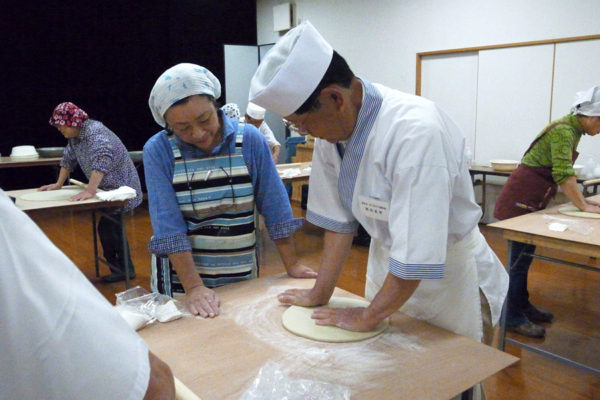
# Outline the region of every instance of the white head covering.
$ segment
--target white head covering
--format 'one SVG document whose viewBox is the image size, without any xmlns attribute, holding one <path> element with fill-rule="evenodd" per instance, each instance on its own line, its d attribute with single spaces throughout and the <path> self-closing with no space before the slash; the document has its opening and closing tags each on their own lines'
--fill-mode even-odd
<svg viewBox="0 0 600 400">
<path fill-rule="evenodd" d="M 237 121 L 239 121 L 241 117 L 241 114 L 238 105 L 235 103 L 228 103 L 221 107 L 221 109 L 228 118 L 233 119 Z"/>
<path fill-rule="evenodd" d="M 323 77 L 331 61 L 333 54 L 333 49 L 313 26 L 310 22 L 306 21 L 285 34 L 267 54 L 255 73 L 250 86 L 249 101 L 268 109 L 282 116 L 287 116 L 295 112 L 308 98 L 316 88 Z"/>
<path fill-rule="evenodd" d="M 571 112 L 576 115 L 580 114 L 588 116 L 600 116 L 600 86 L 595 86 L 587 90 L 576 93 L 575 100 L 572 107 Z"/>
<path fill-rule="evenodd" d="M 247 106 L 246 113 L 249 116 L 254 119 L 259 120 L 264 120 L 265 115 L 266 111 L 264 108 L 257 105 L 251 102 L 249 102 Z"/>
<path fill-rule="evenodd" d="M 219 80 L 207 69 L 199 65 L 187 63 L 181 63 L 170 68 L 161 74 L 155 83 L 149 98 L 149 105 L 155 120 L 159 125 L 165 127 L 166 125 L 164 118 L 165 113 L 171 105 L 185 98 L 193 95 L 204 94 L 211 95 L 216 99 L 220 97 L 221 93 L 221 86 Z"/>
</svg>

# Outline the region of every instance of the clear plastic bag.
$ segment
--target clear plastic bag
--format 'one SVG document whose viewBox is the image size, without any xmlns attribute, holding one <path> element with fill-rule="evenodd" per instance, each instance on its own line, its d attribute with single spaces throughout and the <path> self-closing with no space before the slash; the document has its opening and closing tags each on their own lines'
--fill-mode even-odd
<svg viewBox="0 0 600 400">
<path fill-rule="evenodd" d="M 260 369 L 256 378 L 247 391 L 242 395 L 241 400 L 350 400 L 351 389 L 343 386 L 326 382 L 303 379 L 292 379 L 282 372 L 281 367 L 277 364 L 272 362 L 268 362 Z"/>
<path fill-rule="evenodd" d="M 150 292 L 139 286 L 137 286 L 116 294 L 116 304 L 118 309 L 124 310 L 138 314 L 146 315 L 149 318 L 147 323 L 151 323 L 157 320 L 160 322 L 168 322 L 186 316 L 191 316 L 183 303 L 166 295 Z"/>
</svg>

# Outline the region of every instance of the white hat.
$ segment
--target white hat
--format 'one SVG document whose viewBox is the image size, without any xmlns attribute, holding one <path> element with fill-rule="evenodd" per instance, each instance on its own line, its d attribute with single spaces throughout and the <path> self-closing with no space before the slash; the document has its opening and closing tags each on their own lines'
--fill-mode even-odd
<svg viewBox="0 0 600 400">
<path fill-rule="evenodd" d="M 313 26 L 310 22 L 306 21 L 285 34 L 267 54 L 255 73 L 250 86 L 249 101 L 261 106 L 282 116 L 287 116 L 294 113 L 308 98 L 317 87 L 328 68 L 333 55 L 333 49 Z"/>
<path fill-rule="evenodd" d="M 207 69 L 198 65 L 187 63 L 180 63 L 170 68 L 161 74 L 155 83 L 149 98 L 149 106 L 156 122 L 165 128 L 166 124 L 163 116 L 171 105 L 185 98 L 193 95 L 206 94 L 218 99 L 221 94 L 221 86 L 219 80 Z"/>
<path fill-rule="evenodd" d="M 575 100 L 572 107 L 571 112 L 576 115 L 580 114 L 588 116 L 600 116 L 600 86 L 595 86 L 587 90 L 576 93 Z"/>
<path fill-rule="evenodd" d="M 249 102 L 247 106 L 246 113 L 249 116 L 254 119 L 258 120 L 262 120 L 264 119 L 266 110 L 264 108 L 257 105 L 251 102 Z"/>
</svg>

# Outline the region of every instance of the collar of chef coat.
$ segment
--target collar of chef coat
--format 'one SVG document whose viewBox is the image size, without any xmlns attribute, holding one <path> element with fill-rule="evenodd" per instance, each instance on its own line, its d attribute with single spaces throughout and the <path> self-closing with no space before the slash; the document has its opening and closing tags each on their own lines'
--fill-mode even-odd
<svg viewBox="0 0 600 400">
<path fill-rule="evenodd" d="M 340 169 L 338 184 L 338 190 L 340 199 L 346 208 L 351 211 L 352 209 L 352 199 L 358 171 L 364 151 L 366 143 L 382 104 L 382 96 L 378 89 L 372 84 L 366 80 L 359 78 L 363 87 L 363 95 L 362 102 L 357 119 L 357 123 L 345 149 Z"/>
</svg>

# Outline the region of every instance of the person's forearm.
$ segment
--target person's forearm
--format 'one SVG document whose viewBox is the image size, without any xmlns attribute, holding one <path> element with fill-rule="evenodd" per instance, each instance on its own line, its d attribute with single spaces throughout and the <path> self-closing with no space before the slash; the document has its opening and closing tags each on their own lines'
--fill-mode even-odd
<svg viewBox="0 0 600 400">
<path fill-rule="evenodd" d="M 328 301 L 332 294 L 344 264 L 350 252 L 354 233 L 339 233 L 326 230 L 325 232 L 323 254 L 318 276 L 313 291 L 320 294 L 320 303 Z"/>
<path fill-rule="evenodd" d="M 90 176 L 90 177 L 86 190 L 90 193 L 94 195 L 95 195 L 99 185 L 101 182 L 105 174 L 104 173 L 99 171 L 93 170 Z"/>
<path fill-rule="evenodd" d="M 56 183 L 57 185 L 62 187 L 62 186 L 65 182 L 71 171 L 65 168 L 66 167 L 61 167 L 60 169 L 58 178 Z"/>
<path fill-rule="evenodd" d="M 274 240 L 274 242 L 280 255 L 286 269 L 287 270 L 292 267 L 298 263 L 298 259 L 295 246 L 293 235 L 287 236 L 289 237 Z"/>
<path fill-rule="evenodd" d="M 198 286 L 203 286 L 203 281 L 196 270 L 191 251 L 175 253 L 167 255 L 173 267 L 177 272 L 177 274 L 186 292 L 187 292 Z"/>
<path fill-rule="evenodd" d="M 147 389 L 143 400 L 174 400 L 176 395 L 175 391 L 174 378 L 169 366 L 157 357 L 151 352 L 149 352 L 150 370 L 150 376 Z"/>
<path fill-rule="evenodd" d="M 571 176 L 566 182 L 560 185 L 562 191 L 573 204 L 578 208 L 582 210 L 584 209 L 586 203 L 583 195 L 577 186 L 577 182 L 575 176 Z"/>
<path fill-rule="evenodd" d="M 407 280 L 397 277 L 389 272 L 381 288 L 374 298 L 364 314 L 367 319 L 379 322 L 399 309 L 412 295 L 419 285 L 420 280 Z"/>
</svg>

